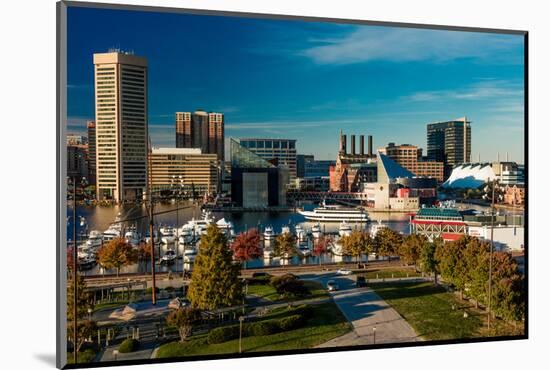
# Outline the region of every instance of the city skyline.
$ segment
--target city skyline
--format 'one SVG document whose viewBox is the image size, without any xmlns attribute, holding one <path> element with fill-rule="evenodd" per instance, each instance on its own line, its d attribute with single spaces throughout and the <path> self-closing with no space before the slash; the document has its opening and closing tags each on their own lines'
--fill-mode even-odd
<svg viewBox="0 0 550 370">
<path fill-rule="evenodd" d="M 341 128 L 350 134 L 374 135 L 374 148 L 384 147 L 388 142 L 413 144 L 426 149 L 426 124 L 466 116 L 472 121 L 472 160 L 491 161 L 508 153 L 512 160 L 523 162 L 523 36 L 321 23 L 125 11 L 70 8 L 68 70 L 69 132 L 86 132 L 86 121 L 94 119 L 92 54 L 117 47 L 147 58 L 149 63 L 149 131 L 154 146 L 174 147 L 175 112 L 202 109 L 224 113 L 226 123 L 226 138 L 247 136 L 296 139 L 298 153 L 313 154 L 319 159 L 335 159 L 338 149 L 338 133 Z M 95 25 L 81 21 L 91 16 L 99 20 Z M 190 32 L 179 32 L 182 22 Z"/>
</svg>

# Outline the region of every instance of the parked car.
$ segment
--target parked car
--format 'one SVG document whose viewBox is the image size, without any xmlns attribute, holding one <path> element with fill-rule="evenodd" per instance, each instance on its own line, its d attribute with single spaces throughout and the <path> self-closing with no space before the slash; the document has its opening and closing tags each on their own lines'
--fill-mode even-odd
<svg viewBox="0 0 550 370">
<path fill-rule="evenodd" d="M 341 275 L 351 275 L 352 273 L 352 271 L 347 269 L 345 269 L 341 268 L 343 269 L 338 269 L 336 272 L 336 274 Z"/>
<path fill-rule="evenodd" d="M 366 281 L 365 276 L 357 276 L 356 283 L 356 287 L 365 287 L 366 285 Z"/>
<path fill-rule="evenodd" d="M 337 291 L 339 288 L 338 284 L 333 280 L 329 280 L 327 283 L 327 287 L 328 291 Z"/>
</svg>

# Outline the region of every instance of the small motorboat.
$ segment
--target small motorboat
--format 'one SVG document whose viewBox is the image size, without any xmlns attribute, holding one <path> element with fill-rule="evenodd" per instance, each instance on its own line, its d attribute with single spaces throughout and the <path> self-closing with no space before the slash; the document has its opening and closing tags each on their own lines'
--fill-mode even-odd
<svg viewBox="0 0 550 370">
<path fill-rule="evenodd" d="M 175 230 L 173 227 L 168 226 L 160 229 L 161 235 L 161 242 L 165 244 L 170 244 L 174 243 L 176 239 Z"/>
<path fill-rule="evenodd" d="M 176 259 L 177 257 L 175 251 L 169 248 L 161 258 L 161 263 L 170 264 L 168 263 L 173 263 Z"/>
<path fill-rule="evenodd" d="M 321 228 L 320 223 L 318 223 L 311 227 L 312 236 L 317 239 L 318 238 L 320 238 L 321 234 Z"/>
<path fill-rule="evenodd" d="M 298 254 L 302 256 L 303 257 L 307 257 L 311 256 L 312 253 L 311 250 L 307 244 L 301 244 L 298 248 Z"/>
</svg>

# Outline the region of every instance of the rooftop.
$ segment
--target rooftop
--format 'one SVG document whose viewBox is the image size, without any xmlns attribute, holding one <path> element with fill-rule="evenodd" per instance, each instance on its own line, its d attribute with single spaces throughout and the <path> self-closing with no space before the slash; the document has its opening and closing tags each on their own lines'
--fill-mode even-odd
<svg viewBox="0 0 550 370">
<path fill-rule="evenodd" d="M 180 155 L 199 154 L 203 154 L 202 153 L 200 148 L 174 148 L 170 147 L 160 148 L 154 148 L 153 146 L 152 150 L 152 154 L 161 154 Z"/>
<path fill-rule="evenodd" d="M 427 217 L 448 218 L 457 218 L 462 219 L 462 216 L 458 210 L 450 208 L 440 208 L 433 207 L 429 208 L 422 208 L 417 212 L 416 217 Z"/>
</svg>

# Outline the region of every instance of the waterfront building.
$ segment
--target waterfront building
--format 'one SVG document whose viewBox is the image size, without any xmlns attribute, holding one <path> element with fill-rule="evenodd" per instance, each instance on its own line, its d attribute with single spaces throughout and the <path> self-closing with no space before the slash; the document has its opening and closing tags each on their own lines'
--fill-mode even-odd
<svg viewBox="0 0 550 370">
<path fill-rule="evenodd" d="M 86 136 L 78 134 L 69 133 L 66 137 L 66 141 L 67 145 L 83 145 L 88 144 L 88 139 Z"/>
<path fill-rule="evenodd" d="M 218 160 L 223 161 L 225 148 L 224 143 L 224 115 L 221 113 L 211 112 L 207 112 L 203 110 L 198 110 L 192 113 L 190 112 L 176 112 L 176 148 L 200 148 L 202 153 L 217 154 Z"/>
<path fill-rule="evenodd" d="M 328 176 L 320 176 L 318 177 L 302 177 L 296 178 L 293 184 L 291 184 L 295 190 L 304 191 L 326 192 L 329 191 L 330 180 Z"/>
<path fill-rule="evenodd" d="M 503 198 L 504 203 L 514 206 L 523 206 L 525 202 L 525 189 L 524 185 L 506 185 L 504 192 L 504 200 Z"/>
<path fill-rule="evenodd" d="M 87 163 L 88 157 L 88 144 L 74 144 L 67 146 L 67 176 L 72 177 L 88 177 L 88 167 Z"/>
<path fill-rule="evenodd" d="M 93 55 L 95 84 L 96 174 L 97 200 L 111 199 L 117 202 L 140 199 L 147 190 L 147 181 L 148 129 L 147 112 L 147 59 L 130 54 L 117 51 L 105 53 L 97 53 Z"/>
<path fill-rule="evenodd" d="M 376 156 L 372 152 L 372 136 L 368 136 L 368 152 L 365 154 L 364 139 L 364 135 L 360 135 L 360 145 L 359 152 L 356 151 L 355 140 L 355 135 L 351 135 L 351 150 L 348 154 L 347 147 L 347 136 L 341 130 L 338 156 L 334 164 L 329 164 L 330 190 L 340 192 L 356 192 L 360 191 L 363 184 L 377 181 L 377 173 Z"/>
<path fill-rule="evenodd" d="M 296 159 L 296 164 L 297 168 L 296 172 L 298 178 L 302 178 L 305 177 L 305 169 L 306 163 L 309 163 L 314 161 L 314 155 L 297 154 Z"/>
<path fill-rule="evenodd" d="M 421 208 L 412 218 L 410 222 L 411 229 L 411 233 L 420 234 L 426 236 L 429 240 L 433 240 L 436 238 L 441 238 L 445 241 L 452 241 L 457 240 L 461 237 L 466 234 L 468 229 L 466 224 L 462 215 L 458 210 L 450 208 Z"/>
<path fill-rule="evenodd" d="M 331 160 L 313 160 L 313 161 L 305 163 L 305 170 L 304 177 L 308 178 L 325 177 L 329 177 L 330 167 L 335 165 L 337 161 Z"/>
<path fill-rule="evenodd" d="M 91 185 L 96 183 L 96 127 L 95 122 L 91 121 L 87 121 L 88 143 L 88 159 L 87 163 L 88 169 L 88 181 Z"/>
<path fill-rule="evenodd" d="M 235 140 L 231 139 L 230 144 L 231 166 L 231 200 L 234 206 L 249 208 L 263 208 L 281 206 L 286 205 L 286 187 L 289 182 L 289 174 L 288 167 L 281 166 L 277 166 L 264 158 L 245 147 Z"/>
<path fill-rule="evenodd" d="M 241 138 L 239 141 L 241 146 L 247 149 L 251 152 L 280 168 L 287 168 L 289 175 L 289 181 L 293 181 L 297 176 L 297 159 L 296 140 L 292 139 L 281 139 L 259 138 Z"/>
<path fill-rule="evenodd" d="M 488 181 L 491 181 L 497 178 L 493 167 L 491 163 L 472 163 L 468 164 L 463 164 L 455 166 L 447 180 L 442 185 L 443 188 L 464 188 L 475 189 L 480 187 Z"/>
<path fill-rule="evenodd" d="M 445 178 L 447 178 L 453 166 L 460 164 L 469 163 L 471 160 L 471 122 L 465 117 L 450 121 L 431 123 L 427 125 L 427 156 L 429 161 L 443 162 L 445 167 Z"/>
<path fill-rule="evenodd" d="M 440 182 L 444 182 L 444 162 L 431 161 L 426 157 L 422 157 L 422 149 L 414 145 L 406 144 L 397 145 L 394 143 L 389 143 L 383 150 L 384 154 L 391 158 L 400 165 L 417 176 L 433 178 Z"/>
<path fill-rule="evenodd" d="M 438 183 L 442 183 L 444 180 L 444 166 L 443 162 L 431 161 L 426 158 L 427 157 L 422 157 L 422 159 L 419 159 L 417 163 L 417 169 L 415 173 L 418 177 L 423 177 L 436 179 Z"/>
<path fill-rule="evenodd" d="M 513 162 L 507 161 L 503 162 L 497 161 L 492 164 L 493 170 L 495 174 L 499 179 L 501 185 L 524 185 L 524 166 Z"/>
<path fill-rule="evenodd" d="M 464 235 L 468 235 L 476 237 L 486 242 L 491 241 L 491 229 L 492 219 L 491 215 L 481 214 L 463 214 L 456 209 L 452 208 L 421 208 L 412 218 L 410 222 L 411 232 L 424 235 L 431 240 L 437 237 L 441 238 L 445 241 L 452 241 L 457 240 Z M 493 240 L 495 249 L 505 251 L 520 251 L 524 249 L 524 233 L 523 216 L 519 215 L 494 215 Z"/>
<path fill-rule="evenodd" d="M 217 165 L 217 155 L 214 153 L 202 153 L 200 148 L 152 148 L 150 156 L 150 161 L 149 174 L 153 191 L 174 190 L 181 190 L 189 196 L 200 196 L 206 193 L 211 194 L 217 192 L 219 173 Z"/>
</svg>

